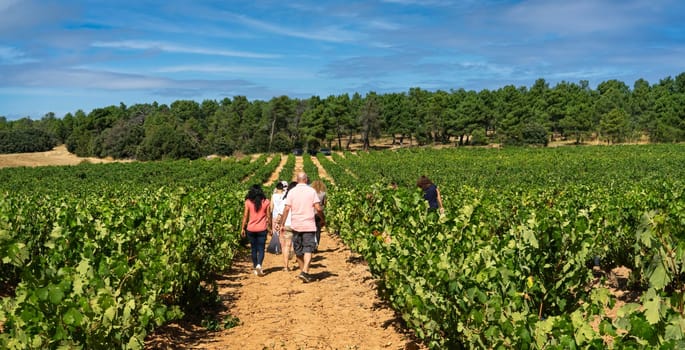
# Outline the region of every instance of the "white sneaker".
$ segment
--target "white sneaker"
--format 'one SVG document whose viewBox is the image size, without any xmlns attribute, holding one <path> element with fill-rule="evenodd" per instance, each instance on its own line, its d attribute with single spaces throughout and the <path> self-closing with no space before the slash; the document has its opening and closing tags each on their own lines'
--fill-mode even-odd
<svg viewBox="0 0 685 350">
<path fill-rule="evenodd" d="M 261 265 L 257 265 L 256 270 L 256 274 L 261 277 L 261 276 L 265 276 L 264 275 Z"/>
<path fill-rule="evenodd" d="M 253 270 L 253 274 L 255 275 L 258 275 L 258 272 L 256 268 Z"/>
</svg>

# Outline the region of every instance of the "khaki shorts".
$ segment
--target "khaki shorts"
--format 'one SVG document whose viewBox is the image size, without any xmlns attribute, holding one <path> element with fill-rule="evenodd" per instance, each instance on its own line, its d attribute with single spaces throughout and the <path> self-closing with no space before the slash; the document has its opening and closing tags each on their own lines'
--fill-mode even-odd
<svg viewBox="0 0 685 350">
<path fill-rule="evenodd" d="M 286 226 L 283 231 L 283 238 L 290 240 L 292 240 L 293 236 L 293 231 L 291 227 L 287 226 Z"/>
</svg>

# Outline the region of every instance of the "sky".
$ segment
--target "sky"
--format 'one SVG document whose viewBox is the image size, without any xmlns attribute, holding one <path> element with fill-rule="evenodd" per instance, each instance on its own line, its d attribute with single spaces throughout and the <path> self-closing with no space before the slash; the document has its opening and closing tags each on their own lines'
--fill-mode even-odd
<svg viewBox="0 0 685 350">
<path fill-rule="evenodd" d="M 51 111 L 59 118 L 79 110 L 89 113 L 93 108 L 155 102 L 169 104 L 177 100 L 220 100 L 237 96 L 266 101 L 282 95 L 300 99 L 328 95 L 406 92 L 415 86 L 427 90 L 495 90 L 508 85 L 531 87 L 541 77 L 552 87 L 561 81 L 572 82 L 588 81 L 593 88 L 603 81 L 617 79 L 632 87 L 636 80 L 645 79 L 652 84 L 685 71 L 685 1 L 679 0 L 461 0 L 379 0 L 357 1 L 319 0 L 253 0 L 243 1 L 119 0 L 115 1 L 67 0 L 0 0 L 0 115 L 12 120 L 27 117 L 37 121 Z"/>
</svg>

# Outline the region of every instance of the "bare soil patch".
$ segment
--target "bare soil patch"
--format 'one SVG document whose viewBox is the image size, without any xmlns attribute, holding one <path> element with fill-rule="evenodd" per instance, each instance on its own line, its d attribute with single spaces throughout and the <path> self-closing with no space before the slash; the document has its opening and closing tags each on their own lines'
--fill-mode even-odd
<svg viewBox="0 0 685 350">
<path fill-rule="evenodd" d="M 296 160 L 293 173 L 294 178 L 292 179 L 293 181 L 296 180 L 295 178 L 298 173 L 303 171 L 304 167 L 303 166 L 303 158 L 301 157 L 296 157 Z"/>
<path fill-rule="evenodd" d="M 238 326 L 214 332 L 210 332 L 196 325 L 178 324 L 167 326 L 166 331 L 152 335 L 145 345 L 147 349 L 386 349 L 424 348 L 412 339 L 412 335 L 404 329 L 400 318 L 388 305 L 379 299 L 376 289 L 376 281 L 369 272 L 367 265 L 347 248 L 338 237 L 324 232 L 319 252 L 315 253 L 309 272 L 317 279 L 310 283 L 304 283 L 296 277 L 299 271 L 284 271 L 283 266 L 283 256 L 267 253 L 264 261 L 265 277 L 258 277 L 252 273 L 252 264 L 249 256 L 244 254 L 233 263 L 232 269 L 219 279 L 219 292 L 225 306 L 220 314 L 222 318 L 235 317 L 240 321 Z M 295 264 L 292 258 L 291 267 Z"/>
<path fill-rule="evenodd" d="M 598 269 L 592 271 L 597 276 L 592 286 L 593 288 L 602 287 L 607 288 L 611 294 L 616 298 L 616 304 L 610 309 L 605 310 L 607 316 L 613 320 L 617 317 L 617 311 L 627 303 L 634 302 L 638 302 L 642 291 L 633 289 L 628 284 L 629 279 L 632 271 L 624 266 L 618 266 L 606 271 Z"/>
<path fill-rule="evenodd" d="M 0 168 L 11 167 L 25 167 L 50 166 L 77 165 L 84 162 L 95 163 L 130 162 L 130 160 L 116 160 L 109 158 L 79 157 L 69 152 L 65 145 L 60 145 L 50 151 L 29 153 L 0 154 Z"/>
<path fill-rule="evenodd" d="M 281 157 L 281 160 L 279 164 L 272 175 L 271 176 L 263 185 L 265 186 L 269 186 L 273 184 L 275 182 L 279 180 L 279 178 L 278 177 L 282 169 L 287 162 L 288 158 L 288 156 L 286 155 Z"/>
<path fill-rule="evenodd" d="M 312 160 L 315 166 L 317 167 L 318 171 L 318 175 L 319 177 L 328 181 L 333 184 L 335 184 L 334 180 L 328 174 L 325 168 L 324 168 L 316 157 L 311 157 Z"/>
</svg>

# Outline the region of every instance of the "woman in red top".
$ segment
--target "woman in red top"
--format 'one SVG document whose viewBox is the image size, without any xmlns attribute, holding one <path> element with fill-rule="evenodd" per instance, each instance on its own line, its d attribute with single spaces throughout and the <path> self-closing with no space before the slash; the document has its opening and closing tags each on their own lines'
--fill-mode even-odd
<svg viewBox="0 0 685 350">
<path fill-rule="evenodd" d="M 269 212 L 270 202 L 266 197 L 260 185 L 256 184 L 250 188 L 246 197 L 241 227 L 241 236 L 249 239 L 251 247 L 251 254 L 253 265 L 255 275 L 263 276 L 262 264 L 264 257 L 267 233 L 270 233 L 271 221 L 271 213 Z"/>
</svg>

